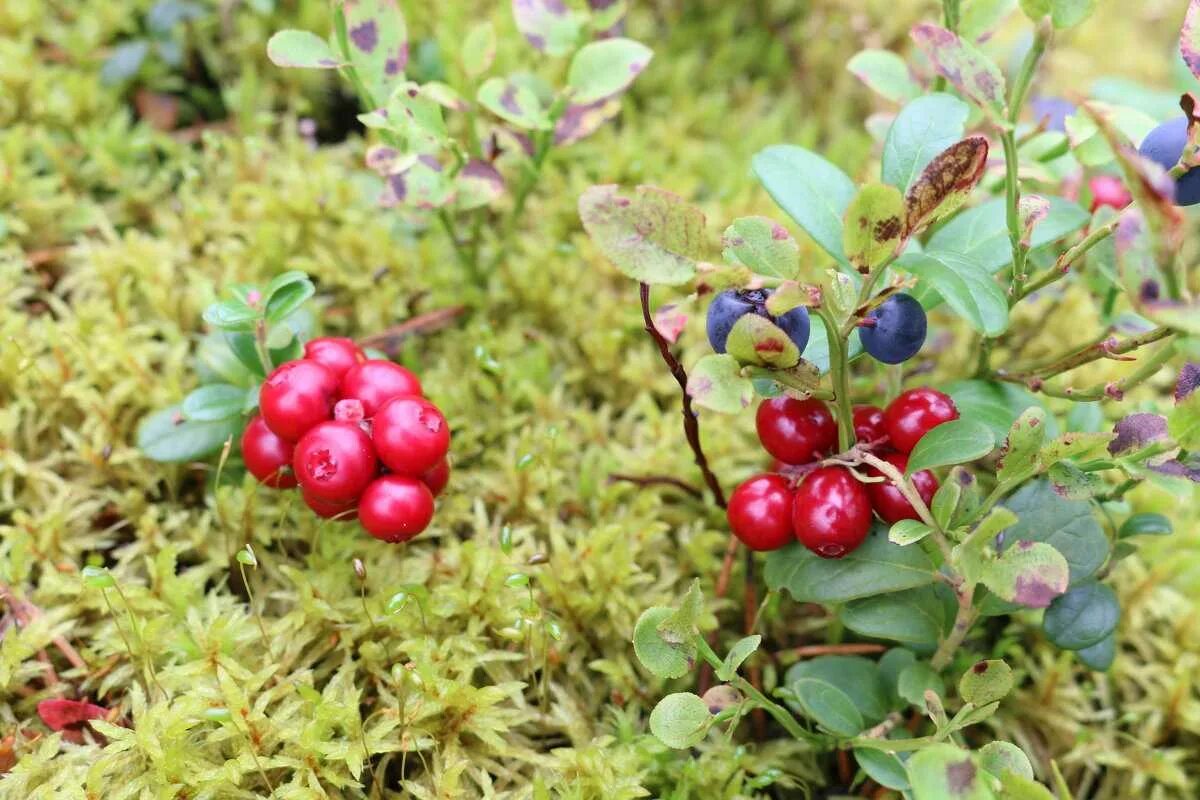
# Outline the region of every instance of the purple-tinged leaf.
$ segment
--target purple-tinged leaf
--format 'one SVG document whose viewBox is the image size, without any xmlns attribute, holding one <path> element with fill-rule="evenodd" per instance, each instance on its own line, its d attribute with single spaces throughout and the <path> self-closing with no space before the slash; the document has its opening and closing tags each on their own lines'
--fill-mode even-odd
<svg viewBox="0 0 1200 800">
<path fill-rule="evenodd" d="M 952 145 L 934 158 L 909 189 L 905 198 L 906 218 L 904 238 L 910 237 L 934 222 L 958 209 L 985 174 L 989 147 L 987 139 L 981 136 L 971 136 Z"/>
<path fill-rule="evenodd" d="M 1006 89 L 1004 77 L 997 66 L 984 54 L 973 45 L 963 40 L 951 31 L 930 23 L 915 25 L 910 34 L 917 45 L 929 59 L 936 72 L 945 78 L 966 97 L 994 116 L 1003 116 L 1006 106 Z"/>
<path fill-rule="evenodd" d="M 668 304 L 660 307 L 654 312 L 653 323 L 655 328 L 662 337 L 671 343 L 676 342 L 686 326 L 688 316 L 676 304 Z"/>
<path fill-rule="evenodd" d="M 386 105 L 386 115 L 390 128 L 403 138 L 408 151 L 419 153 L 435 153 L 441 149 L 448 136 L 447 126 L 443 118 L 441 106 L 414 82 L 403 82 L 397 85 Z"/>
<path fill-rule="evenodd" d="M 403 78 L 408 59 L 408 44 L 405 20 L 396 0 L 339 0 L 345 19 L 350 61 L 377 107 L 384 105 L 391 96 L 395 87 Z"/>
<path fill-rule="evenodd" d="M 334 69 L 343 65 L 342 60 L 336 56 L 333 50 L 325 40 L 307 30 L 283 30 L 272 35 L 267 44 L 267 56 L 277 66 L 285 68 Z"/>
<path fill-rule="evenodd" d="M 686 391 L 696 405 L 721 413 L 738 413 L 749 407 L 754 395 L 752 382 L 741 374 L 741 368 L 732 356 L 711 354 L 700 359 L 690 371 Z"/>
<path fill-rule="evenodd" d="M 1166 417 L 1150 413 L 1134 413 L 1118 421 L 1114 427 L 1115 438 L 1108 444 L 1108 452 L 1113 455 L 1120 455 L 1142 449 L 1156 442 L 1164 440 L 1168 437 L 1168 423 Z"/>
<path fill-rule="evenodd" d="M 1193 458 L 1186 463 L 1178 459 L 1172 459 L 1165 462 L 1149 466 L 1149 469 L 1157 473 L 1170 477 L 1186 479 L 1196 483 L 1200 483 L 1200 464 Z"/>
<path fill-rule="evenodd" d="M 1057 597 L 1066 592 L 1069 584 L 1069 564 L 1059 551 L 1047 543 L 1022 540 L 1009 547 L 996 559 L 983 568 L 981 580 L 994 594 L 1006 601 L 1033 608 L 1045 608 Z"/>
<path fill-rule="evenodd" d="M 1107 489 L 1107 485 L 1097 472 L 1084 472 L 1072 462 L 1066 461 L 1052 465 L 1046 474 L 1053 492 L 1060 497 L 1070 500 L 1087 500 L 1102 493 Z"/>
<path fill-rule="evenodd" d="M 1184 61 L 1195 76 L 1200 79 L 1200 0 L 1190 0 L 1181 31 L 1180 42 L 1180 51 Z"/>
<path fill-rule="evenodd" d="M 1034 228 L 1050 214 L 1050 203 L 1048 199 L 1037 195 L 1025 195 L 1019 199 L 1019 215 L 1022 231 L 1021 244 L 1026 247 L 1030 247 Z"/>
<path fill-rule="evenodd" d="M 401 204 L 423 209 L 434 209 L 442 207 L 454 201 L 454 184 L 438 161 L 430 155 L 422 155 L 411 161 L 403 171 L 390 174 L 385 181 L 385 188 L 379 203 L 386 208 Z"/>
<path fill-rule="evenodd" d="M 411 167 L 417 158 L 417 154 L 405 154 L 392 147 L 384 145 L 375 145 L 368 148 L 365 157 L 365 164 L 371 170 L 384 177 L 402 172 Z"/>
<path fill-rule="evenodd" d="M 1174 398 L 1177 405 L 1192 395 L 1200 385 L 1200 363 L 1189 362 L 1184 365 L 1179 374 L 1174 393 Z"/>
<path fill-rule="evenodd" d="M 650 62 L 653 52 L 643 44 L 627 38 L 613 38 L 590 43 L 579 49 L 572 59 L 568 74 L 567 85 L 572 92 L 571 99 L 574 104 L 589 104 L 618 95 L 626 90 Z"/>
<path fill-rule="evenodd" d="M 592 28 L 596 33 L 597 38 L 611 38 L 623 35 L 625 27 L 624 18 L 627 11 L 627 5 L 626 0 L 588 0 L 588 6 L 592 13 L 590 24 Z"/>
<path fill-rule="evenodd" d="M 591 186 L 579 199 L 579 211 L 585 229 L 600 251 L 627 276 L 646 283 L 675 285 L 687 282 L 695 275 L 697 262 L 704 253 L 706 220 L 702 212 L 672 193 L 650 186 L 639 186 L 629 195 L 615 185 Z"/>
<path fill-rule="evenodd" d="M 512 79 L 493 77 L 483 83 L 477 93 L 477 100 L 482 106 L 506 121 L 520 128 L 535 130 L 543 130 L 550 125 L 546 110 L 536 93 L 529 87 Z"/>
<path fill-rule="evenodd" d="M 586 16 L 569 9 L 562 0 L 511 0 L 512 11 L 517 27 L 531 45 L 538 50 L 552 56 L 561 56 L 572 52 L 578 43 Z"/>
<path fill-rule="evenodd" d="M 556 123 L 554 136 L 556 145 L 560 146 L 572 144 L 589 136 L 610 120 L 614 119 L 620 112 L 621 104 L 617 98 L 609 98 L 587 105 L 572 104 L 567 106 L 566 110 Z"/>
<path fill-rule="evenodd" d="M 461 210 L 466 210 L 483 207 L 489 205 L 503 195 L 505 190 L 505 182 L 499 171 L 490 163 L 479 160 L 471 160 L 464 165 L 455 180 L 456 207 Z"/>
</svg>

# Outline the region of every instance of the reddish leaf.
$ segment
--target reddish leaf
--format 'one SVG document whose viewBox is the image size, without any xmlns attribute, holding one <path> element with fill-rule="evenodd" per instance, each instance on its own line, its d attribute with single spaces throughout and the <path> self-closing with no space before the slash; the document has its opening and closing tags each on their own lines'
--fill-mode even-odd
<svg viewBox="0 0 1200 800">
<path fill-rule="evenodd" d="M 986 138 L 979 136 L 972 136 L 955 143 L 934 158 L 910 188 L 905 198 L 906 212 L 905 238 L 917 233 L 933 222 L 957 209 L 982 178 L 985 172 L 989 147 Z"/>
<path fill-rule="evenodd" d="M 1200 0 L 1191 0 L 1186 13 L 1180 37 L 1180 51 L 1183 59 L 1193 74 L 1200 79 Z"/>
<path fill-rule="evenodd" d="M 952 32 L 934 24 L 922 23 L 913 27 L 911 35 L 916 44 L 927 56 L 938 74 L 945 78 L 966 97 L 985 110 L 997 116 L 1002 115 L 1006 107 L 1004 78 L 998 67 L 985 55 L 973 45 L 963 40 Z"/>
<path fill-rule="evenodd" d="M 88 721 L 94 719 L 102 719 L 109 713 L 106 708 L 84 701 L 79 701 L 59 698 L 43 700 L 37 704 L 37 713 L 44 723 L 54 731 L 60 731 L 72 729 L 78 730 Z"/>
</svg>

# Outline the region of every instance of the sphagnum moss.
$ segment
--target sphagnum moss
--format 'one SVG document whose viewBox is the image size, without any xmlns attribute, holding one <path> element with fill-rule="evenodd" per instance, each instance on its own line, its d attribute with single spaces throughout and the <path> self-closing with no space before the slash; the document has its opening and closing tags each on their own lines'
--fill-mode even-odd
<svg viewBox="0 0 1200 800">
<path fill-rule="evenodd" d="M 329 124 L 330 85 L 269 67 L 262 51 L 268 33 L 285 25 L 318 29 L 326 4 L 309 0 L 272 15 L 247 6 L 196 23 L 193 43 L 217 76 L 238 132 L 209 131 L 189 145 L 135 121 L 126 89 L 99 83 L 101 52 L 133 34 L 149 3 L 85 4 L 68 12 L 18 0 L 0 7 L 0 582 L 42 613 L 3 634 L 0 659 L 0 798 L 263 797 L 388 797 L 576 798 L 809 796 L 837 772 L 792 741 L 750 746 L 711 738 L 692 757 L 667 751 L 644 732 L 647 710 L 662 692 L 633 661 L 628 639 L 639 610 L 678 595 L 694 575 L 713 580 L 725 538 L 724 522 L 682 494 L 608 483 L 612 471 L 693 475 L 678 429 L 675 395 L 641 329 L 635 299 L 579 232 L 574 200 L 591 182 L 663 180 L 724 216 L 769 212 L 770 202 L 737 165 L 776 140 L 818 144 L 852 175 L 869 169 L 870 140 L 857 125 L 868 103 L 841 65 L 863 36 L 885 43 L 902 36 L 922 4 L 868 3 L 852 15 L 830 0 L 795 13 L 724 3 L 637 8 L 629 25 L 661 48 L 619 121 L 550 166 L 486 310 L 404 347 L 455 427 L 456 480 L 427 539 L 401 551 L 314 521 L 295 502 L 258 493 L 248 480 L 212 489 L 207 465 L 154 466 L 131 446 L 139 419 L 189 390 L 201 310 L 232 280 L 262 280 L 287 267 L 307 270 L 319 283 L 327 332 L 362 336 L 404 319 L 419 292 L 423 309 L 456 303 L 458 273 L 444 240 L 372 205 L 357 138 L 311 151 L 283 107 Z M 1117 668 L 1104 677 L 1085 672 L 1015 625 L 1024 649 L 1017 701 L 995 720 L 995 733 L 1059 761 L 1071 785 L 1110 797 L 1194 797 L 1200 718 L 1194 667 L 1200 653 L 1195 621 L 1196 532 L 1182 524 L 1166 561 L 1130 559 L 1113 566 L 1128 611 Z M 72 745 L 37 722 L 36 702 L 50 696 L 87 696 L 115 710 L 120 724 L 92 723 L 100 739 Z M 122 600 L 115 616 L 78 573 L 92 559 L 106 564 L 120 584 L 162 690 L 127 653 L 116 626 L 132 634 Z M 532 575 L 541 609 L 562 624 L 562 640 L 509 640 L 522 592 L 504 583 L 516 571 Z M 749 429 L 709 426 L 703 434 L 716 471 L 729 483 L 754 471 Z M 775 642 L 822 640 L 830 620 L 791 608 L 764 621 Z M 409 8 L 420 35 L 434 33 L 447 60 L 474 12 L 429 19 Z M 250 542 L 260 565 L 247 573 L 272 647 L 268 653 L 230 554 Z M 428 598 L 387 610 L 403 585 L 426 586 Z M 54 641 L 71 643 L 87 665 L 73 668 Z M 1132 501 L 1150 509 L 1165 500 L 1139 489 Z M 352 564 L 356 557 L 368 567 L 363 597 Z M 1126 30 L 1115 14 L 1087 29 Z M 45 651 L 60 682 L 46 686 Z M 487 5 L 502 30 L 509 17 Z"/>
</svg>

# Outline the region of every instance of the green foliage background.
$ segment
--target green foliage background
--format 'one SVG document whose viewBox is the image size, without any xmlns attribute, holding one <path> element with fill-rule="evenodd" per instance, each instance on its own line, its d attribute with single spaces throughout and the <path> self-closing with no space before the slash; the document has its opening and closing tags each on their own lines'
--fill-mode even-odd
<svg viewBox="0 0 1200 800">
<path fill-rule="evenodd" d="M 492 280 L 487 308 L 446 330 L 407 341 L 402 353 L 452 420 L 456 473 L 431 531 L 406 548 L 378 544 L 353 527 L 321 526 L 292 500 L 258 492 L 250 480 L 213 494 L 209 467 L 153 465 L 132 446 L 138 420 L 190 390 L 201 311 L 229 281 L 263 281 L 285 268 L 304 269 L 318 280 L 325 332 L 361 336 L 460 299 L 460 275 L 445 240 L 418 218 L 376 210 L 358 136 L 312 148 L 296 131 L 299 116 L 315 116 L 323 133 L 348 114 L 329 76 L 281 71 L 265 60 L 265 38 L 280 26 L 326 29 L 325 2 L 211 3 L 190 34 L 191 55 L 213 79 L 206 86 L 152 62 L 137 84 L 184 96 L 182 125 L 200 109 L 225 109 L 229 120 L 186 142 L 136 120 L 129 87 L 101 84 L 100 68 L 111 47 L 136 32 L 149 1 L 68 3 L 7 0 L 0 11 L 0 573 L 9 609 L 18 597 L 42 610 L 29 626 L 5 630 L 0 653 L 0 798 L 266 797 L 265 772 L 281 797 L 715 798 L 814 796 L 837 771 L 796 742 L 744 745 L 712 737 L 692 753 L 667 751 L 645 732 L 647 711 L 666 690 L 636 667 L 628 638 L 642 608 L 671 602 L 695 575 L 711 587 L 728 534 L 722 515 L 678 493 L 609 483 L 610 472 L 665 473 L 696 480 L 679 427 L 677 391 L 642 331 L 634 287 L 599 258 L 579 228 L 575 199 L 592 182 L 658 183 L 702 204 L 715 226 L 744 213 L 778 214 L 747 171 L 753 152 L 784 140 L 820 150 L 857 179 L 876 172 L 877 154 L 861 123 L 875 102 L 842 65 L 862 46 L 906 48 L 906 29 L 937 5 L 913 0 L 634 3 L 629 32 L 657 50 L 615 124 L 552 160 L 517 246 Z M 992 734 L 1025 747 L 1043 778 L 1053 757 L 1082 797 L 1194 798 L 1200 765 L 1200 542 L 1193 503 L 1142 489 L 1132 495 L 1136 509 L 1170 512 L 1178 532 L 1115 567 L 1122 598 L 1121 651 L 1111 673 L 1090 673 L 1018 618 L 998 634 L 997 652 L 1017 669 L 1019 690 L 990 723 Z M 1184 2 L 1102 3 L 1097 17 L 1059 42 L 1040 90 L 1081 91 L 1095 77 L 1113 73 L 1165 87 Z M 405 3 L 419 64 L 451 63 L 465 27 L 486 13 L 501 31 L 500 66 L 513 69 L 531 58 L 503 3 Z M 73 745 L 46 731 L 33 710 L 41 698 L 86 695 L 115 710 L 128 728 L 104 727 L 108 744 Z M 705 443 L 727 487 L 761 465 L 749 416 L 705 427 Z M 775 648 L 824 641 L 835 632 L 820 609 L 774 600 L 765 625 Z M 1030 355 L 1077 338 L 1095 313 L 1084 293 L 1068 292 L 1057 315 L 1028 317 L 1041 328 Z M 561 642 L 512 631 L 523 590 L 504 585 L 517 570 L 533 575 L 536 601 L 563 626 Z M 270 644 L 265 648 L 230 552 L 251 541 L 261 564 L 248 575 Z M 117 595 L 85 587 L 78 572 L 87 563 L 110 565 L 129 604 Z M 716 609 L 731 642 L 740 632 L 740 578 Z M 952 375 L 966 354 L 945 329 L 933 377 Z M 390 615 L 385 606 L 403 583 L 428 587 L 424 614 L 411 602 Z M 684 363 L 702 354 L 701 309 L 690 308 Z M 89 666 L 73 670 L 51 646 L 56 635 L 72 642 Z M 38 651 L 50 651 L 62 683 L 46 690 Z M 1166 380 L 1126 401 L 1154 406 L 1168 391 Z M 989 46 L 1003 56 L 1017 34 L 1005 31 Z M 367 566 L 363 596 L 351 562 Z M 506 555 L 499 543 L 507 526 L 515 547 Z M 1091 381 L 1123 368 L 1094 366 Z M 139 661 L 156 662 L 157 685 Z M 807 243 L 814 272 L 823 258 Z"/>
</svg>

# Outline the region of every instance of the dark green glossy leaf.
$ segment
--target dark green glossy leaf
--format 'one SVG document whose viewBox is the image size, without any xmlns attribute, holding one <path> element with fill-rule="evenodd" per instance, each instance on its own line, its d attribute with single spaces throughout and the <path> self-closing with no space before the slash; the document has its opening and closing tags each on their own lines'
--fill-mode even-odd
<svg viewBox="0 0 1200 800">
<path fill-rule="evenodd" d="M 1097 644 L 1113 632 L 1119 620 L 1120 608 L 1115 592 L 1105 584 L 1093 581 L 1086 581 L 1075 586 L 1051 603 L 1044 615 L 1043 628 L 1050 641 L 1063 649 L 1080 650 Z"/>
</svg>

